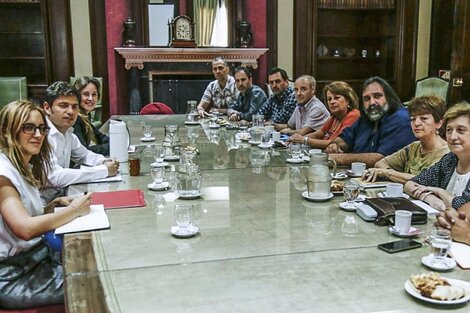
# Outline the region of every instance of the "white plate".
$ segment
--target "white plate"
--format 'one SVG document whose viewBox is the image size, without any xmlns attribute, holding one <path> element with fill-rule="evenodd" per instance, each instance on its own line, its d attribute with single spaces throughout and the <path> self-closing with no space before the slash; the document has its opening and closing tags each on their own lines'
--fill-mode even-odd
<svg viewBox="0 0 470 313">
<path fill-rule="evenodd" d="M 304 161 L 300 158 L 290 158 L 286 159 L 286 161 L 287 163 L 296 164 L 302 163 Z"/>
<path fill-rule="evenodd" d="M 162 191 L 168 189 L 169 185 L 169 182 L 162 182 L 161 184 L 157 184 L 153 183 L 149 184 L 148 185 L 149 190 L 158 191 Z"/>
<path fill-rule="evenodd" d="M 220 128 L 220 125 L 218 124 L 210 124 L 209 127 L 211 129 L 216 129 Z"/>
<path fill-rule="evenodd" d="M 248 133 L 244 132 L 240 132 L 235 135 L 236 138 L 243 141 L 249 141 L 251 139 L 251 135 Z"/>
<path fill-rule="evenodd" d="M 428 255 L 423 257 L 422 256 L 421 262 L 426 266 L 434 270 L 439 271 L 448 271 L 453 269 L 457 266 L 455 259 L 446 257 L 444 260 L 444 264 L 440 265 L 433 263 L 434 257 L 433 253 Z"/>
<path fill-rule="evenodd" d="M 416 236 L 422 233 L 424 233 L 418 229 L 414 227 L 410 227 L 410 229 L 408 233 L 401 233 L 396 230 L 394 226 L 390 226 L 392 227 L 389 227 L 389 232 L 398 237 L 401 237 L 406 238 Z"/>
<path fill-rule="evenodd" d="M 381 198 L 385 198 L 387 197 L 386 192 L 379 192 L 378 195 Z M 409 199 L 409 195 L 404 193 L 403 193 L 401 197 L 407 199 Z"/>
<path fill-rule="evenodd" d="M 270 148 L 274 145 L 272 143 L 262 143 L 257 146 L 264 149 L 266 149 Z"/>
<path fill-rule="evenodd" d="M 141 137 L 140 140 L 144 142 L 150 142 L 155 141 L 155 137 L 147 137 L 149 138 L 145 137 Z"/>
<path fill-rule="evenodd" d="M 187 228 L 186 229 L 182 229 L 175 225 L 176 226 L 171 226 L 170 232 L 173 236 L 181 238 L 187 238 L 191 237 L 195 235 L 199 232 L 199 228 L 197 226 L 191 225 Z"/>
<path fill-rule="evenodd" d="M 447 305 L 451 305 L 464 303 L 470 300 L 470 293 L 464 297 L 460 299 L 454 300 L 438 300 L 422 296 L 416 288 L 415 288 L 410 280 L 407 280 L 404 285 L 405 290 L 412 296 L 423 301 L 430 303 Z M 448 281 L 450 285 L 459 286 L 465 286 L 470 287 L 470 283 L 468 282 L 456 279 L 452 279 L 443 277 Z"/>
<path fill-rule="evenodd" d="M 177 155 L 167 155 L 169 156 L 165 156 L 164 159 L 164 160 L 169 161 L 177 161 L 181 158 Z"/>
<path fill-rule="evenodd" d="M 253 145 L 258 145 L 262 143 L 260 141 L 256 141 L 250 140 L 247 142 Z"/>
<path fill-rule="evenodd" d="M 149 165 L 152 167 L 165 167 L 169 166 L 169 163 L 168 162 L 164 162 L 156 163 L 158 162 L 154 162 Z"/>
<path fill-rule="evenodd" d="M 185 121 L 184 124 L 187 125 L 199 125 L 201 124 L 197 121 Z"/>
<path fill-rule="evenodd" d="M 301 196 L 308 200 L 313 201 L 318 201 L 318 202 L 322 201 L 326 201 L 332 198 L 333 198 L 334 195 L 331 193 L 326 197 L 309 197 L 308 195 L 308 191 L 304 191 Z"/>
<path fill-rule="evenodd" d="M 201 192 L 197 193 L 198 194 L 181 195 L 180 195 L 177 190 L 177 192 L 176 193 L 179 199 L 188 200 L 195 199 L 200 197 L 205 193 Z"/>
<path fill-rule="evenodd" d="M 346 173 L 342 172 L 337 172 L 335 175 L 331 174 L 332 178 L 338 180 L 343 180 L 349 177 L 348 176 Z"/>
<path fill-rule="evenodd" d="M 342 202 L 340 203 L 339 204 L 340 208 L 346 211 L 351 212 L 355 212 L 357 209 L 357 203 L 354 203 Z"/>
</svg>

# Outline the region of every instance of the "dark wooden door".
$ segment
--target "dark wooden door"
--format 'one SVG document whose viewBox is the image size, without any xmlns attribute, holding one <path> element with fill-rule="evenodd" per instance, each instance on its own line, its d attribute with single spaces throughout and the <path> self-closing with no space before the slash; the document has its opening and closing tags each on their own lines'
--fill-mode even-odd
<svg viewBox="0 0 470 313">
<path fill-rule="evenodd" d="M 450 94 L 449 99 L 451 105 L 461 101 L 465 101 L 470 102 L 470 19 L 470 0 L 455 0 L 454 9 L 452 40 L 451 67 L 450 82 Z"/>
</svg>

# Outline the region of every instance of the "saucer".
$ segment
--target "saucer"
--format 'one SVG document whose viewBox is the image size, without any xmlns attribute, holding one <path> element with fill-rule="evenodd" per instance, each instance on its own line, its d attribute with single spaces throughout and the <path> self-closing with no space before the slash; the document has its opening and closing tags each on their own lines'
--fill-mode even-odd
<svg viewBox="0 0 470 313">
<path fill-rule="evenodd" d="M 270 148 L 274 145 L 270 142 L 266 143 L 262 143 L 257 146 L 264 149 L 266 149 Z"/>
<path fill-rule="evenodd" d="M 354 174 L 351 170 L 348 170 L 344 172 L 350 177 L 355 177 L 353 178 L 362 177 L 362 174 L 356 175 L 358 174 Z"/>
<path fill-rule="evenodd" d="M 346 211 L 351 212 L 355 212 L 357 208 L 357 204 L 355 203 L 342 202 L 340 203 L 339 204 L 340 208 Z"/>
<path fill-rule="evenodd" d="M 302 197 L 306 199 L 311 201 L 315 201 L 319 202 L 322 201 L 326 201 L 332 198 L 333 198 L 334 195 L 331 193 L 326 197 L 309 197 L 308 192 L 309 191 L 305 191 L 302 193 Z"/>
<path fill-rule="evenodd" d="M 220 128 L 220 125 L 218 124 L 210 124 L 209 127 L 211 129 L 216 129 Z"/>
<path fill-rule="evenodd" d="M 196 199 L 200 197 L 205 193 L 201 192 L 195 194 L 191 194 L 181 195 L 177 190 L 176 193 L 179 199 L 187 200 Z"/>
<path fill-rule="evenodd" d="M 452 258 L 445 257 L 444 262 L 441 266 L 436 263 L 433 263 L 434 256 L 433 254 L 429 254 L 429 255 L 422 257 L 421 262 L 426 266 L 434 270 L 439 271 L 446 271 L 454 269 L 457 265 L 455 260 Z"/>
<path fill-rule="evenodd" d="M 379 192 L 378 195 L 378 197 L 382 198 L 386 198 L 387 197 L 386 192 Z M 399 196 L 406 199 L 409 199 L 409 195 L 404 193 L 403 192 L 402 196 Z"/>
<path fill-rule="evenodd" d="M 177 155 L 168 155 L 164 157 L 164 160 L 169 161 L 177 161 L 181 158 Z"/>
<path fill-rule="evenodd" d="M 181 228 L 175 225 L 173 226 L 171 226 L 170 232 L 173 236 L 181 238 L 187 238 L 191 237 L 195 235 L 199 232 L 199 228 L 197 226 L 191 225 L 190 224 L 188 228 Z"/>
<path fill-rule="evenodd" d="M 410 227 L 410 229 L 408 233 L 400 233 L 396 230 L 394 226 L 390 226 L 392 227 L 389 227 L 389 232 L 398 237 L 402 237 L 404 238 L 416 236 L 422 233 L 420 230 L 414 227 Z"/>
<path fill-rule="evenodd" d="M 155 137 L 142 137 L 139 139 L 143 142 L 148 142 L 155 141 Z"/>
<path fill-rule="evenodd" d="M 298 164 L 303 162 L 303 159 L 301 158 L 290 158 L 286 159 L 286 161 L 287 163 Z"/>
<path fill-rule="evenodd" d="M 162 191 L 168 189 L 169 185 L 169 182 L 162 182 L 161 184 L 157 184 L 153 183 L 147 185 L 149 189 L 149 190 L 156 191 Z"/>
<path fill-rule="evenodd" d="M 152 167 L 165 167 L 169 166 L 169 163 L 167 162 L 163 162 L 157 163 L 159 162 L 154 162 L 149 165 Z"/>
<path fill-rule="evenodd" d="M 256 141 L 250 140 L 247 142 L 253 145 L 257 145 L 261 144 L 261 141 Z"/>
<path fill-rule="evenodd" d="M 346 173 L 342 172 L 337 172 L 335 175 L 331 174 L 332 178 L 338 180 L 342 180 L 348 178 L 348 175 Z"/>
<path fill-rule="evenodd" d="M 185 121 L 184 124 L 187 125 L 199 125 L 201 124 L 197 121 Z"/>
</svg>

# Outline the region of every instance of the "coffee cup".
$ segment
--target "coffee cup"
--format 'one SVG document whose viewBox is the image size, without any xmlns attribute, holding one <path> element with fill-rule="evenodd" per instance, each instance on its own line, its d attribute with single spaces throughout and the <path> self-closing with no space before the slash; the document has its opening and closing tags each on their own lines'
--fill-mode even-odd
<svg viewBox="0 0 470 313">
<path fill-rule="evenodd" d="M 388 197 L 402 197 L 403 195 L 403 185 L 399 183 L 388 183 L 386 186 L 386 191 L 385 195 Z"/>
<path fill-rule="evenodd" d="M 411 226 L 412 214 L 410 211 L 401 210 L 397 210 L 395 213 L 395 222 L 394 226 L 395 230 L 401 234 L 407 234 L 409 231 Z"/>
<path fill-rule="evenodd" d="M 351 165 L 351 169 L 352 173 L 356 176 L 361 176 L 363 172 L 366 168 L 366 164 L 362 162 L 353 162 Z"/>
</svg>

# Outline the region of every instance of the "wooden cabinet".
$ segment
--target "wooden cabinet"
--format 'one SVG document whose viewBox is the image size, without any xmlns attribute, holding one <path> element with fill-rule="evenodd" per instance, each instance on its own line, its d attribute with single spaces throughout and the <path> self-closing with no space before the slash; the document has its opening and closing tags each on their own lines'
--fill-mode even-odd
<svg viewBox="0 0 470 313">
<path fill-rule="evenodd" d="M 296 0 L 295 5 L 296 22 L 295 27 L 294 71 L 295 77 L 305 74 L 312 74 L 317 80 L 317 94 L 319 94 L 324 85 L 331 81 L 342 80 L 351 84 L 360 96 L 362 82 L 370 76 L 381 76 L 393 85 L 398 93 L 405 100 L 412 95 L 414 86 L 416 33 L 417 24 L 417 1 L 385 0 L 367 1 L 361 0 L 347 0 L 343 1 L 323 0 L 312 1 L 304 0 Z"/>
<path fill-rule="evenodd" d="M 28 90 L 29 97 L 42 101 L 46 86 L 57 80 L 64 80 L 68 81 L 70 76 L 73 76 L 73 63 L 69 8 L 69 0 L 38 0 L 22 1 L 0 0 L 0 41 L 2 45 L 0 52 L 0 76 L 18 76 L 27 78 Z"/>
</svg>

